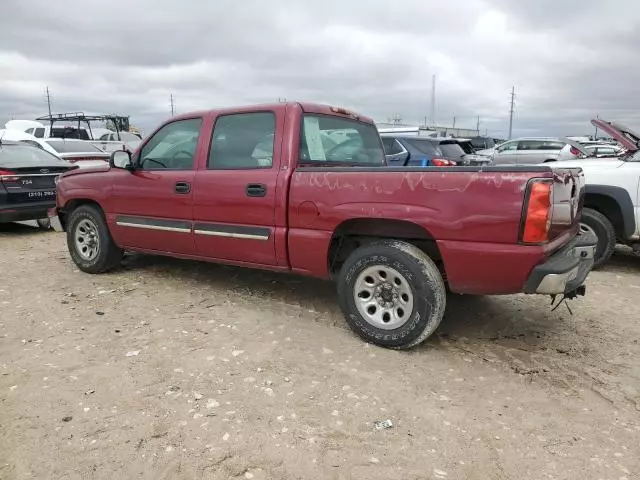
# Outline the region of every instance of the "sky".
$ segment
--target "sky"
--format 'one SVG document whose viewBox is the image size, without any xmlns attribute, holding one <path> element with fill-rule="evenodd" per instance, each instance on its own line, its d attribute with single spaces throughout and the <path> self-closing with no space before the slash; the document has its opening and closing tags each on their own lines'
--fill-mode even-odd
<svg viewBox="0 0 640 480">
<path fill-rule="evenodd" d="M 227 106 L 290 100 L 319 102 L 350 108 L 383 123 L 398 115 L 403 123 L 417 125 L 430 118 L 432 75 L 436 75 L 435 121 L 444 125 L 474 128 L 479 115 L 481 132 L 503 138 L 508 134 L 510 91 L 515 86 L 514 135 L 577 135 L 594 133 L 589 121 L 597 115 L 640 129 L 640 8 L 636 0 L 449 0 L 442 2 L 423 0 L 145 0 L 126 1 L 64 0 L 3 0 L 0 21 L 0 126 L 10 119 L 31 119 L 47 113 L 45 89 L 49 87 L 53 112 L 113 113 L 131 115 L 131 123 L 147 134 L 171 115 L 170 96 L 174 97 L 176 113 Z"/>
</svg>

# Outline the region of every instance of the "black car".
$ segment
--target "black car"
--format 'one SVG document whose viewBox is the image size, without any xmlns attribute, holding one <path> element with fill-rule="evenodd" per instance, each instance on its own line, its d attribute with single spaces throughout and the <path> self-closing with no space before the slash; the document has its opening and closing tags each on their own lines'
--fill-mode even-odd
<svg viewBox="0 0 640 480">
<path fill-rule="evenodd" d="M 490 149 L 496 147 L 496 142 L 493 138 L 487 137 L 478 136 L 470 139 L 470 141 L 475 151 Z"/>
<path fill-rule="evenodd" d="M 21 142 L 4 141 L 0 139 L 0 223 L 30 220 L 46 219 L 48 210 L 56 205 L 56 180 L 59 175 L 77 167 L 66 162 L 43 150 Z"/>
<path fill-rule="evenodd" d="M 381 136 L 388 165 L 393 166 L 441 166 L 474 165 L 486 164 L 489 160 L 480 158 L 472 154 L 467 154 L 461 145 L 459 139 L 451 138 L 427 137 L 382 134 Z"/>
</svg>

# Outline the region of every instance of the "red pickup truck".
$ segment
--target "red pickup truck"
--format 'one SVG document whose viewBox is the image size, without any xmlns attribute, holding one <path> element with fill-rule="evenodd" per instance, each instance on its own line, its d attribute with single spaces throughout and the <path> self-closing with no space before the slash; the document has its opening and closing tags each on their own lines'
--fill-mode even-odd
<svg viewBox="0 0 640 480">
<path fill-rule="evenodd" d="M 532 293 L 573 296 L 584 294 L 583 282 L 592 267 L 596 238 L 578 231 L 584 193 L 584 179 L 580 169 L 552 169 L 546 166 L 518 167 L 387 167 L 379 134 L 372 120 L 340 108 L 309 104 L 283 103 L 193 113 L 170 119 L 143 142 L 135 153 L 115 151 L 108 167 L 69 171 L 59 179 L 53 225 L 65 231 L 72 259 L 83 272 L 102 273 L 118 265 L 125 250 L 289 272 L 337 280 L 340 306 L 349 325 L 363 338 L 381 346 L 404 349 L 419 344 L 435 330 L 444 315 L 447 289 L 459 294 L 495 294 Z"/>
</svg>

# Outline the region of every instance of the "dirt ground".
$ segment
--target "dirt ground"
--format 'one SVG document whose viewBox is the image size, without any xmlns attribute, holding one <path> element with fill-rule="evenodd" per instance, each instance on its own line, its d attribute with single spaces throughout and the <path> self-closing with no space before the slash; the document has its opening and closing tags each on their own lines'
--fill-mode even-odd
<svg viewBox="0 0 640 480">
<path fill-rule="evenodd" d="M 587 297 L 570 303 L 573 315 L 563 306 L 552 313 L 547 297 L 450 297 L 447 314 L 436 335 L 412 352 L 389 351 L 367 345 L 348 330 L 339 311 L 332 284 L 297 277 L 154 257 L 130 256 L 122 269 L 100 277 L 80 273 L 69 260 L 64 235 L 19 225 L 1 225 L 0 232 L 0 479 L 8 479 L 451 479 L 640 479 L 640 258 L 618 253 L 606 268 L 589 276 Z M 391 420 L 392 428 L 376 429 L 373 422 Z"/>
</svg>

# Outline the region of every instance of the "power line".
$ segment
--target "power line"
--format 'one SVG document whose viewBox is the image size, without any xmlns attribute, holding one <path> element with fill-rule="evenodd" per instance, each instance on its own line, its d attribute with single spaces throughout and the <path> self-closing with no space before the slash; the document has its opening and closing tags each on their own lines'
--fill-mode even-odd
<svg viewBox="0 0 640 480">
<path fill-rule="evenodd" d="M 514 111 L 515 105 L 515 86 L 512 87 L 511 98 L 510 107 L 509 128 L 509 132 L 508 139 L 512 139 L 513 118 Z"/>
</svg>

